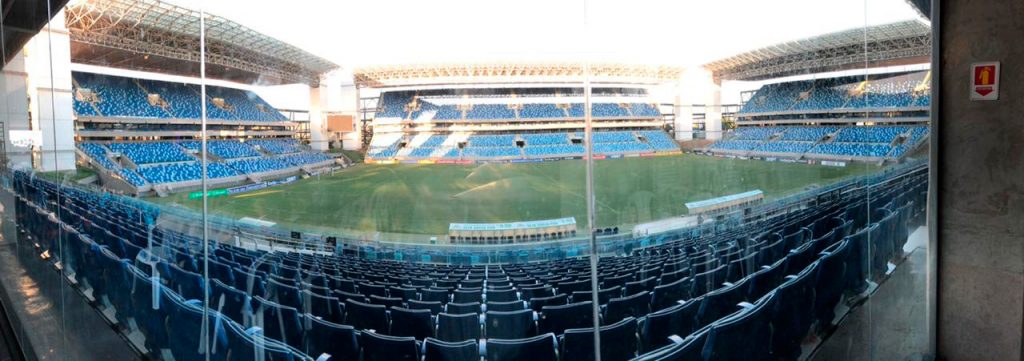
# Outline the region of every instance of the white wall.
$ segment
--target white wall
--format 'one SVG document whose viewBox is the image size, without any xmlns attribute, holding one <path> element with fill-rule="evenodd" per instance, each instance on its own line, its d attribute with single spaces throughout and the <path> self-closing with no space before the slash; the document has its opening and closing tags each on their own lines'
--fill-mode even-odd
<svg viewBox="0 0 1024 361">
<path fill-rule="evenodd" d="M 3 69 L 0 79 L 0 90 L 2 94 L 0 98 L 0 122 L 4 123 L 5 138 L 4 150 L 11 163 L 11 167 L 22 168 L 31 167 L 31 146 L 17 147 L 11 143 L 10 131 L 26 131 L 31 128 L 29 122 L 28 75 L 26 68 L 24 52 L 19 52 Z"/>
<path fill-rule="evenodd" d="M 75 169 L 73 99 L 69 34 L 64 24 L 64 12 L 60 11 L 51 21 L 48 27 L 44 27 L 26 46 L 26 68 L 28 72 L 28 90 L 31 101 L 30 106 L 33 128 L 42 131 L 41 158 L 37 168 L 46 171 Z"/>
</svg>

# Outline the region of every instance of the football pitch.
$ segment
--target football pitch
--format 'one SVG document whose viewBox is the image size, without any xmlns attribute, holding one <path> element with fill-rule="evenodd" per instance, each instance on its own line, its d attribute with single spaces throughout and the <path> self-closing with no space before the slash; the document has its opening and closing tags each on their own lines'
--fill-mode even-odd
<svg viewBox="0 0 1024 361">
<path fill-rule="evenodd" d="M 537 163 L 456 165 L 379 165 L 361 164 L 334 174 L 308 178 L 294 183 L 227 197 L 208 199 L 211 213 L 235 218 L 250 217 L 277 223 L 281 226 L 310 231 L 365 234 L 374 232 L 442 235 L 452 222 L 488 223 L 541 220 L 573 216 L 581 227 L 586 226 L 585 162 L 580 159 Z M 596 202 L 596 222 L 599 227 L 627 226 L 687 213 L 685 203 L 758 189 L 770 200 L 851 177 L 880 170 L 880 166 L 857 164 L 841 167 L 720 158 L 687 154 L 660 157 L 595 160 L 594 179 Z M 201 200 L 189 200 L 186 193 L 153 200 L 159 203 L 175 203 L 201 211 Z"/>
</svg>

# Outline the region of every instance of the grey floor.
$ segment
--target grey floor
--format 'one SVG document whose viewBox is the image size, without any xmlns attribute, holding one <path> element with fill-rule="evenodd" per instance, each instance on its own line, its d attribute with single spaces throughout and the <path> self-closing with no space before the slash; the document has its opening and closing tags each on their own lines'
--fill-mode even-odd
<svg viewBox="0 0 1024 361">
<path fill-rule="evenodd" d="M 927 232 L 923 226 L 913 233 L 904 250 L 911 253 L 864 303 L 850 312 L 831 336 L 825 339 L 811 359 L 817 361 L 923 361 L 927 346 L 927 297 L 926 260 Z"/>
<path fill-rule="evenodd" d="M 7 306 L 19 340 L 31 360 L 49 361 L 54 360 L 80 360 L 84 361 L 113 360 L 133 360 L 139 358 L 128 344 L 79 293 L 65 282 L 52 265 L 38 258 L 31 241 L 17 231 L 17 226 L 14 221 L 14 208 L 12 195 L 0 189 L 0 297 Z"/>
</svg>

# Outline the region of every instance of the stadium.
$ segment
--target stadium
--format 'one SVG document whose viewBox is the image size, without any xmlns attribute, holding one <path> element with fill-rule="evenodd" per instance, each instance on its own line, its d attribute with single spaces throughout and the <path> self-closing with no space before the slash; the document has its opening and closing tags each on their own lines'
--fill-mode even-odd
<svg viewBox="0 0 1024 361">
<path fill-rule="evenodd" d="M 830 360 L 828 341 L 852 318 L 924 258 L 932 112 L 931 25 L 920 18 L 810 35 L 695 65 L 597 60 L 461 61 L 350 66 L 260 32 L 237 19 L 159 0 L 84 0 L 67 3 L 19 53 L 5 54 L 5 71 L 29 98 L 28 117 L 5 124 L 26 139 L 6 139 L 4 182 L 18 236 L 32 246 L 19 250 L 18 265 L 61 275 L 53 281 L 102 328 L 99 333 L 132 359 L 163 360 Z"/>
</svg>

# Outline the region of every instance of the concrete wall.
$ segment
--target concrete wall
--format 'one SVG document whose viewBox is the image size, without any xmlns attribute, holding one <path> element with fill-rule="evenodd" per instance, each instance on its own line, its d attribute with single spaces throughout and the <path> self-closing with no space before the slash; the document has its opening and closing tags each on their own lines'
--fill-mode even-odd
<svg viewBox="0 0 1024 361">
<path fill-rule="evenodd" d="M 943 0 L 940 9 L 940 92 L 938 134 L 938 282 L 937 346 L 940 360 L 1021 360 L 1024 299 L 1024 114 L 1024 19 L 1024 1 L 986 0 Z M 1002 61 L 1000 101 L 969 101 L 970 63 L 990 60 Z"/>
</svg>

